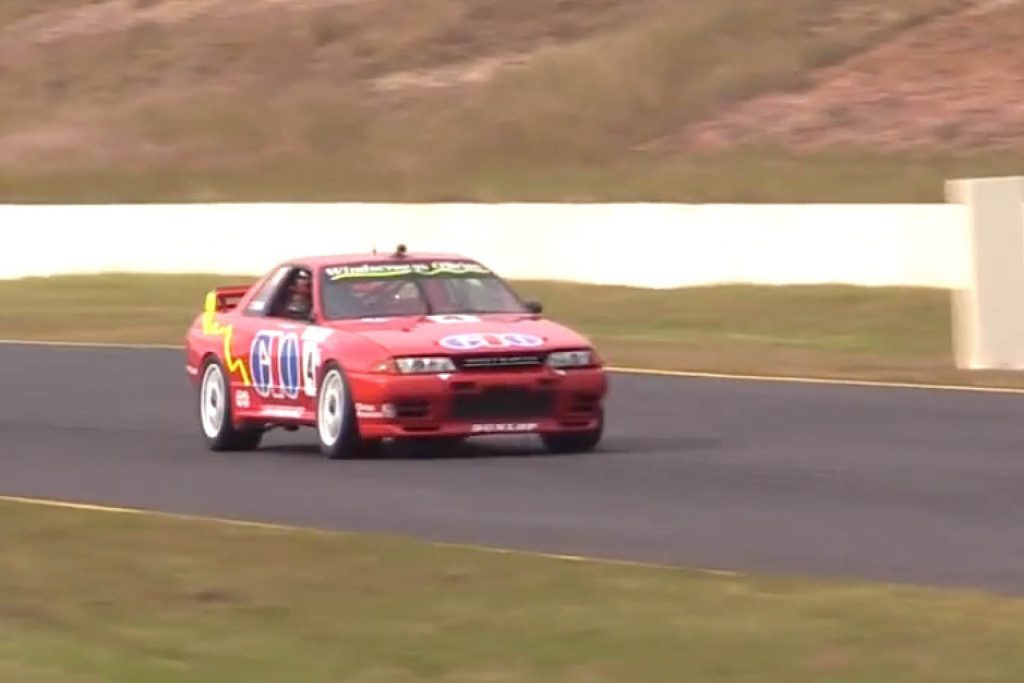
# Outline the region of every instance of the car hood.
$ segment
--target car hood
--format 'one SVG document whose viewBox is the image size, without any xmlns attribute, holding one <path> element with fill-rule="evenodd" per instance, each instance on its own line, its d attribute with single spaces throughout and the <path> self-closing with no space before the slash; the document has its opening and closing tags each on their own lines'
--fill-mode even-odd
<svg viewBox="0 0 1024 683">
<path fill-rule="evenodd" d="M 466 353 L 509 353 L 590 347 L 590 343 L 585 337 L 562 325 L 535 316 L 514 314 L 467 316 L 458 315 L 373 319 L 333 322 L 330 327 L 358 335 L 381 346 L 394 355 L 454 355 Z"/>
</svg>

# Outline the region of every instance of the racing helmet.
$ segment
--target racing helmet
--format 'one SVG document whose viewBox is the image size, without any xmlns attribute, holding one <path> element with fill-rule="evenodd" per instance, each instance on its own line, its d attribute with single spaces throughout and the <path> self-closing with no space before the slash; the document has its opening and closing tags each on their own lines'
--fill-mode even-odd
<svg viewBox="0 0 1024 683">
<path fill-rule="evenodd" d="M 288 314 L 293 317 L 303 319 L 308 318 L 312 310 L 312 282 L 310 273 L 304 270 L 298 272 L 290 284 L 287 307 Z"/>
</svg>

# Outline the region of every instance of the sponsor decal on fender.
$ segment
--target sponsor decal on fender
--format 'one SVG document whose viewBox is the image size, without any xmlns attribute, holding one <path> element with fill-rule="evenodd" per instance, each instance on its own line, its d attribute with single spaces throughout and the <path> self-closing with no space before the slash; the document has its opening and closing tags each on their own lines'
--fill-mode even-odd
<svg viewBox="0 0 1024 683">
<path fill-rule="evenodd" d="M 245 390 L 236 390 L 234 395 L 235 397 L 235 406 L 240 409 L 248 409 L 251 405 L 251 399 L 249 391 Z"/>
<path fill-rule="evenodd" d="M 303 409 L 298 407 L 276 406 L 267 406 L 260 411 L 261 415 L 272 417 L 297 419 L 303 416 Z"/>
<path fill-rule="evenodd" d="M 520 333 L 470 333 L 446 336 L 439 341 L 440 345 L 448 349 L 456 351 L 469 351 L 489 349 L 526 348 L 536 348 L 544 345 L 544 339 L 535 335 Z"/>
<path fill-rule="evenodd" d="M 536 423 L 496 423 L 494 424 L 476 424 L 472 425 L 472 432 L 476 434 L 493 434 L 535 432 L 540 426 Z"/>
<path fill-rule="evenodd" d="M 355 406 L 357 417 L 363 418 L 376 419 L 384 417 L 383 411 L 377 406 L 372 404 L 356 403 Z"/>
</svg>

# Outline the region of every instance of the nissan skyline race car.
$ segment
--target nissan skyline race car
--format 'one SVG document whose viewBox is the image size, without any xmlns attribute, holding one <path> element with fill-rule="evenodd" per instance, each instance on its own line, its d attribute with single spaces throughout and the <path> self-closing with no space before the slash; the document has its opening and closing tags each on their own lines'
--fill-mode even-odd
<svg viewBox="0 0 1024 683">
<path fill-rule="evenodd" d="M 211 290 L 185 338 L 186 371 L 197 392 L 199 428 L 210 450 L 255 450 L 268 429 L 314 427 L 322 453 L 333 459 L 372 451 L 386 439 L 418 443 L 453 444 L 474 436 L 535 433 L 552 453 L 591 451 L 602 440 L 607 380 L 601 358 L 586 338 L 541 316 L 541 304 L 523 302 L 504 280 L 475 260 L 451 254 L 411 254 L 401 245 L 395 253 L 303 258 L 279 264 L 251 286 L 226 286 Z"/>
</svg>

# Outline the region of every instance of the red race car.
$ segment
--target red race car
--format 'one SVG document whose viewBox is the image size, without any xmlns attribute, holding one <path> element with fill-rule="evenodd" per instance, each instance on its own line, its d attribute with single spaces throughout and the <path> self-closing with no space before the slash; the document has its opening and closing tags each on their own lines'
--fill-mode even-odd
<svg viewBox="0 0 1024 683">
<path fill-rule="evenodd" d="M 476 261 L 455 255 L 411 254 L 401 245 L 395 253 L 298 259 L 278 265 L 252 286 L 220 287 L 207 294 L 204 311 L 196 317 L 186 336 L 186 370 L 198 392 L 198 421 L 207 444 L 213 450 L 254 450 L 270 428 L 315 427 L 321 451 L 333 459 L 371 451 L 386 439 L 449 445 L 475 435 L 537 434 L 550 452 L 591 451 L 602 439 L 607 378 L 600 358 L 585 337 L 542 317 L 539 303 L 524 303 L 501 278 Z"/>
</svg>

